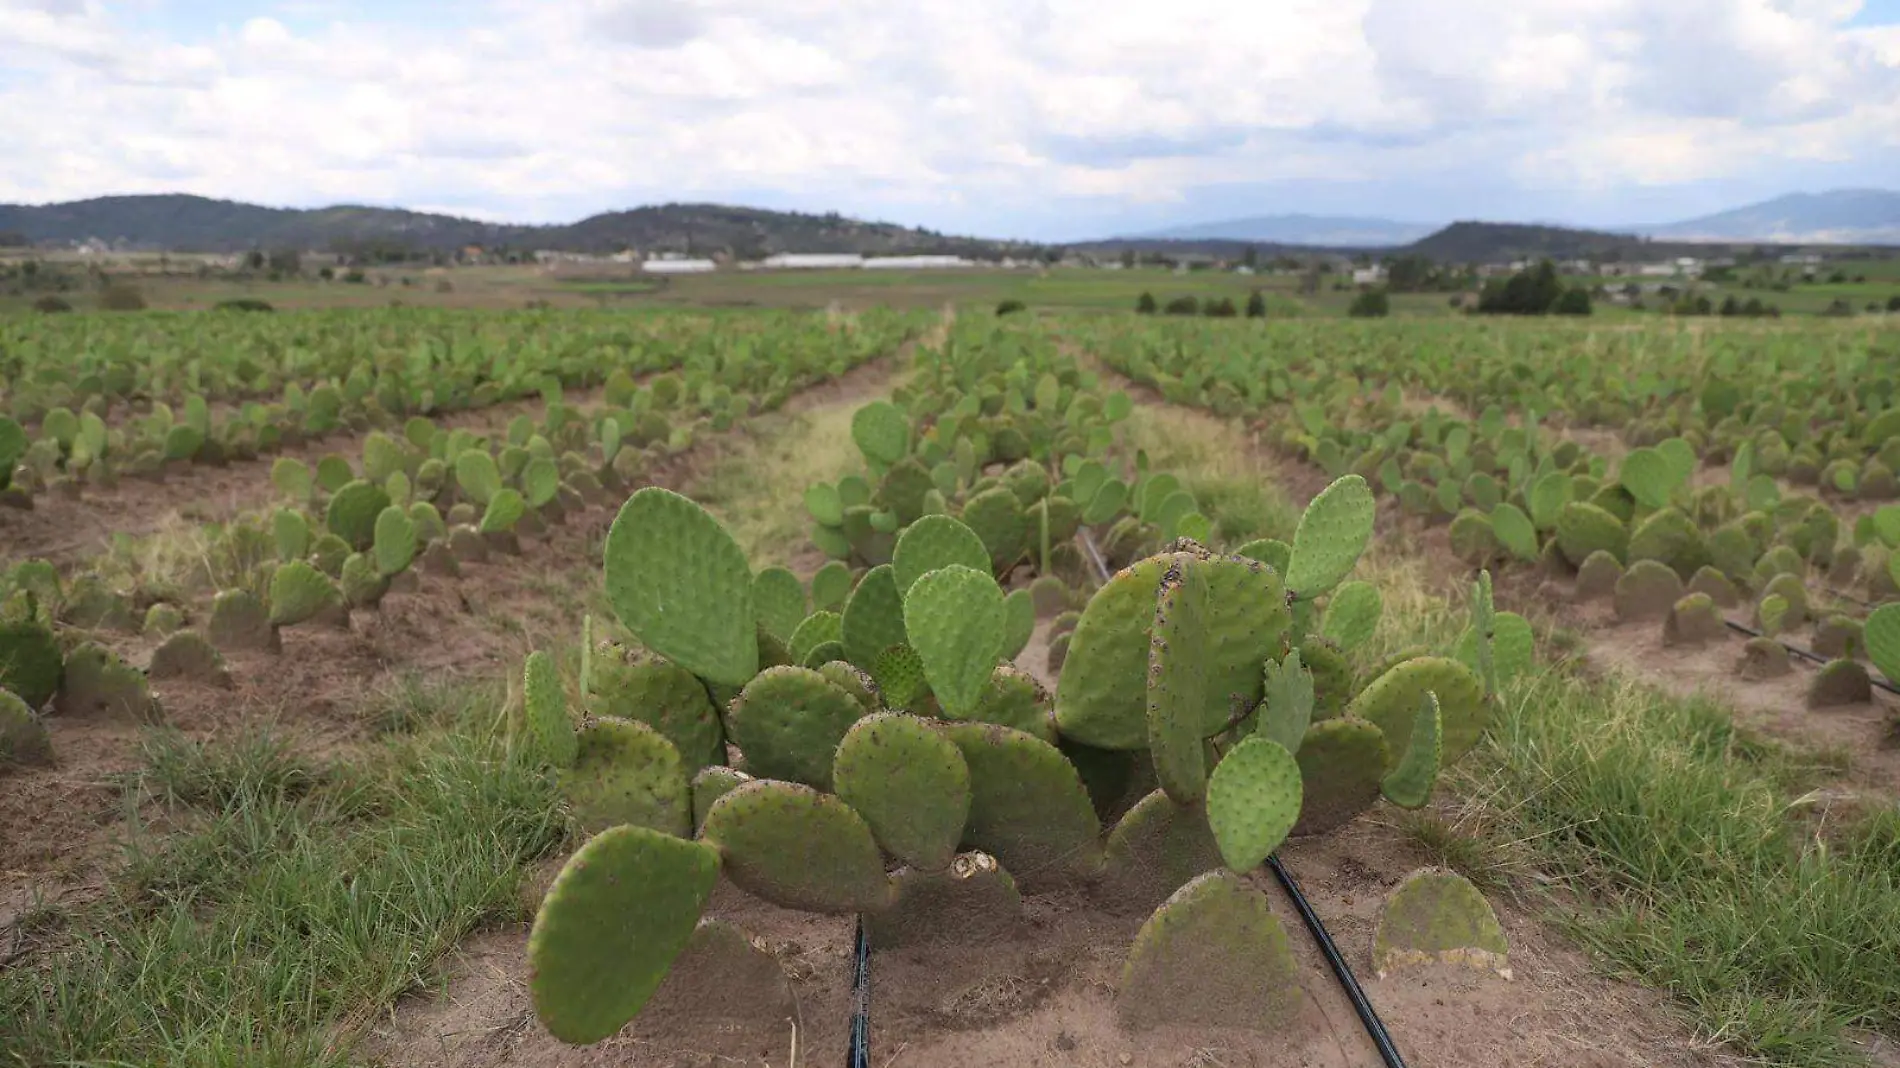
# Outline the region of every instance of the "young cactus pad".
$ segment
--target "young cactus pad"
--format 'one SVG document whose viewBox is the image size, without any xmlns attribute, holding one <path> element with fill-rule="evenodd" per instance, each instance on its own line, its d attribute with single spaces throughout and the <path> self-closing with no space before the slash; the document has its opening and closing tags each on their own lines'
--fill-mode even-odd
<svg viewBox="0 0 1900 1068">
<path fill-rule="evenodd" d="M 1297 754 L 1303 790 L 1300 818 L 1294 832 L 1300 834 L 1321 834 L 1346 823 L 1378 801 L 1390 756 L 1387 742 L 1377 727 L 1353 717 L 1338 717 L 1314 723 L 1306 733 Z"/>
<path fill-rule="evenodd" d="M 866 822 L 841 799 L 794 783 L 758 780 L 739 785 L 719 798 L 708 812 L 700 834 L 721 851 L 728 874 L 741 887 L 781 907 L 836 914 L 876 910 L 889 903 L 890 887 L 876 842 Z"/>
<path fill-rule="evenodd" d="M 931 515 L 923 517 L 905 529 L 897 540 L 892 563 L 898 590 L 904 592 L 927 572 L 954 565 L 962 565 L 973 570 L 984 571 L 990 567 L 989 553 L 980 537 L 960 520 L 946 515 Z"/>
<path fill-rule="evenodd" d="M 532 760 L 557 768 L 571 767 L 577 755 L 577 740 L 553 658 L 545 652 L 535 651 L 526 658 L 523 675 L 525 741 Z"/>
<path fill-rule="evenodd" d="M 730 707 L 726 720 L 733 739 L 745 754 L 749 770 L 760 776 L 804 783 L 826 790 L 831 789 L 834 752 L 850 728 L 864 713 L 858 701 L 815 670 L 795 665 L 769 668 L 749 681 Z"/>
<path fill-rule="evenodd" d="M 1171 561 L 1166 557 L 1153 557 L 1138 562 L 1116 574 L 1091 597 L 1072 636 L 1056 693 L 1056 722 L 1064 737 L 1099 748 L 1131 750 L 1147 748 L 1146 677 L 1157 586 Z"/>
<path fill-rule="evenodd" d="M 953 715 L 965 715 L 975 707 L 1000 657 L 1006 619 L 1003 593 L 988 573 L 956 565 L 927 573 L 910 587 L 903 600 L 904 624 L 912 646 L 921 658 L 929 684 L 945 710 Z"/>
<path fill-rule="evenodd" d="M 1863 639 L 1869 657 L 1875 666 L 1889 681 L 1900 684 L 1900 604 L 1888 604 L 1874 611 L 1868 618 L 1863 629 Z"/>
<path fill-rule="evenodd" d="M 692 809 L 689 778 L 676 748 L 653 728 L 633 721 L 601 718 L 578 733 L 575 759 L 560 777 L 562 792 L 581 825 L 595 831 L 621 824 L 640 826 L 684 838 L 692 831 Z"/>
<path fill-rule="evenodd" d="M 1395 969 L 1417 964 L 1452 963 L 1496 971 L 1509 979 L 1507 939 L 1489 903 L 1465 878 L 1450 871 L 1423 868 L 1407 877 L 1388 899 L 1374 934 L 1373 964 L 1381 979 Z"/>
<path fill-rule="evenodd" d="M 1208 780 L 1206 804 L 1207 818 L 1228 869 L 1243 874 L 1259 866 L 1284 839 L 1298 820 L 1302 794 L 1300 769 L 1295 757 L 1279 744 L 1256 735 L 1241 742 L 1223 757 Z"/>
<path fill-rule="evenodd" d="M 1372 533 L 1376 507 L 1369 485 L 1358 475 L 1347 475 L 1331 484 L 1310 502 L 1297 527 L 1285 579 L 1285 587 L 1300 599 L 1311 599 L 1332 589 L 1350 572 L 1366 548 Z"/>
<path fill-rule="evenodd" d="M 1078 771 L 1056 747 L 1029 734 L 990 724 L 956 723 L 942 727 L 946 736 L 960 748 L 971 775 L 971 807 L 964 834 L 964 843 L 992 854 L 1027 890 L 1092 876 L 1101 869 L 1100 824 Z"/>
<path fill-rule="evenodd" d="M 637 827 L 618 825 L 594 837 L 570 858 L 543 899 L 529 938 L 530 989 L 537 1015 L 555 1038 L 574 1044 L 594 1043 L 610 1037 L 642 1010 L 690 939 L 715 885 L 720 857 L 713 847 Z"/>
<path fill-rule="evenodd" d="M 1403 808 L 1414 809 L 1423 807 L 1429 798 L 1439 770 L 1442 752 L 1442 725 L 1439 702 L 1435 694 L 1428 690 L 1420 704 L 1405 750 L 1396 767 L 1382 780 L 1382 793 L 1387 800 Z"/>
<path fill-rule="evenodd" d="M 732 686 L 742 685 L 757 673 L 759 657 L 751 572 L 743 551 L 718 521 L 690 499 L 658 487 L 647 487 L 633 494 L 619 512 L 606 538 L 604 571 L 607 596 L 622 624 L 650 649 L 711 682 Z"/>
<path fill-rule="evenodd" d="M 1395 765 L 1407 748 L 1418 712 L 1427 690 L 1437 695 L 1443 733 L 1442 766 L 1450 766 L 1463 757 L 1477 742 L 1489 719 L 1489 705 L 1484 699 L 1483 683 L 1471 669 L 1456 661 L 1440 657 L 1422 657 L 1401 662 L 1372 681 L 1352 702 L 1347 714 L 1377 726 L 1390 746 L 1389 758 Z"/>
<path fill-rule="evenodd" d="M 890 854 L 909 866 L 928 872 L 942 871 L 955 856 L 970 806 L 970 772 L 959 749 L 922 718 L 888 712 L 865 718 L 854 725 L 837 748 L 832 779 L 838 796 L 864 817 L 878 843 Z"/>
<path fill-rule="evenodd" d="M 1124 969 L 1116 1007 L 1125 1023 L 1137 1028 L 1166 1024 L 1270 1030 L 1290 1023 L 1302 1002 L 1298 971 L 1284 930 L 1265 895 L 1229 872 L 1209 872 L 1180 888 L 1139 930 Z"/>
<path fill-rule="evenodd" d="M 907 642 L 904 619 L 905 607 L 894 579 L 892 565 L 878 565 L 864 575 L 848 600 L 841 618 L 841 639 L 847 659 L 852 663 L 869 667 L 884 649 Z"/>
</svg>

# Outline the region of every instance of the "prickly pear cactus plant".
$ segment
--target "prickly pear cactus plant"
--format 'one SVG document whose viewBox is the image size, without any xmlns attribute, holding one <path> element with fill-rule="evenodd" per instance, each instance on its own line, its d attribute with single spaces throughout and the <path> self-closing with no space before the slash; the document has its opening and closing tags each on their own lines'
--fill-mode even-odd
<svg viewBox="0 0 1900 1068">
<path fill-rule="evenodd" d="M 947 712 L 962 716 L 974 709 L 1002 653 L 1005 619 L 1004 595 L 988 573 L 954 565 L 926 573 L 912 585 L 903 598 L 903 618 L 910 646 L 918 653 L 931 689 Z"/>
<path fill-rule="evenodd" d="M 1334 482 L 1311 501 L 1298 525 L 1285 577 L 1285 586 L 1295 597 L 1309 601 L 1331 590 L 1350 573 L 1367 546 L 1372 533 L 1376 506 L 1370 488 L 1363 477 L 1351 475 Z"/>
<path fill-rule="evenodd" d="M 745 684 L 758 670 L 758 643 L 750 567 L 741 549 L 725 529 L 696 503 L 668 490 L 650 486 L 630 496 L 610 528 L 604 549 L 607 596 L 622 624 L 648 648 L 711 682 L 735 686 Z"/>
</svg>

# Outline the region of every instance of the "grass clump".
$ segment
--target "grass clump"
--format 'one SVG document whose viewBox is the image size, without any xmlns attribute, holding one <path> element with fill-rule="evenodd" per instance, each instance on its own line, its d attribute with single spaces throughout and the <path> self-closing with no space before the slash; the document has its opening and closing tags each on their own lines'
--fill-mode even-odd
<svg viewBox="0 0 1900 1068">
<path fill-rule="evenodd" d="M 343 1065 L 367 1016 L 430 979 L 433 962 L 468 931 L 519 914 L 518 887 L 529 864 L 559 848 L 566 834 L 553 787 L 544 773 L 512 759 L 492 731 L 494 707 L 471 700 L 415 714 L 419 722 L 446 725 L 386 745 L 366 765 L 319 767 L 268 736 L 199 744 L 163 736 L 148 744 L 139 790 L 157 802 L 173 832 L 161 838 L 136 833 L 123 871 L 105 900 L 70 917 L 64 935 L 0 973 L 0 1064 Z"/>
</svg>

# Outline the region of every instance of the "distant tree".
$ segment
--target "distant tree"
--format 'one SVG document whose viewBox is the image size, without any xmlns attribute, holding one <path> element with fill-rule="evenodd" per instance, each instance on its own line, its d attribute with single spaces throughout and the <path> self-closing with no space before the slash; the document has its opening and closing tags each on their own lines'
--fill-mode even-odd
<svg viewBox="0 0 1900 1068">
<path fill-rule="evenodd" d="M 46 295 L 35 300 L 32 305 L 36 311 L 49 314 L 72 312 L 73 308 L 70 302 L 58 296 Z"/>
<path fill-rule="evenodd" d="M 332 281 L 335 277 L 335 272 L 333 267 L 327 265 L 320 268 L 318 272 L 318 277 L 324 281 Z"/>
<path fill-rule="evenodd" d="M 1135 268 L 1137 264 L 1137 256 L 1135 251 L 1131 248 L 1125 248 L 1121 254 L 1121 262 L 1124 268 L 1129 269 Z"/>
<path fill-rule="evenodd" d="M 1900 312 L 1900 294 L 1896 294 L 1887 300 L 1885 307 L 1888 312 Z"/>
<path fill-rule="evenodd" d="M 267 263 L 267 258 L 261 250 L 253 250 L 246 257 L 246 265 L 249 270 L 256 271 L 264 269 Z"/>
<path fill-rule="evenodd" d="M 15 231 L 0 231 L 0 248 L 21 248 L 30 247 L 32 243 L 25 234 Z"/>
<path fill-rule="evenodd" d="M 996 307 L 995 314 L 999 317 L 1026 311 L 1026 304 L 1022 301 L 1014 298 L 1001 301 Z"/>
<path fill-rule="evenodd" d="M 1265 318 L 1267 314 L 1267 305 L 1263 293 L 1256 288 L 1250 295 L 1245 307 L 1245 315 L 1249 318 Z"/>
<path fill-rule="evenodd" d="M 1136 310 L 1138 314 L 1155 314 L 1157 310 L 1157 303 L 1152 293 L 1145 291 L 1140 294 L 1136 304 Z"/>
<path fill-rule="evenodd" d="M 1821 314 L 1830 317 L 1851 317 L 1854 313 L 1852 305 L 1844 299 L 1837 298 L 1831 302 Z"/>
<path fill-rule="evenodd" d="M 1390 306 L 1388 293 L 1384 288 L 1375 287 L 1362 290 L 1354 299 L 1348 310 L 1348 316 L 1358 318 L 1384 317 L 1389 314 Z"/>
<path fill-rule="evenodd" d="M 1258 264 L 1258 250 L 1255 246 L 1249 245 L 1244 251 L 1242 257 L 1242 264 L 1250 270 L 1257 268 Z"/>
<path fill-rule="evenodd" d="M 137 287 L 122 282 L 110 284 L 101 290 L 99 297 L 99 304 L 103 309 L 113 311 L 135 311 L 144 310 L 147 306 L 145 299 Z"/>
<path fill-rule="evenodd" d="M 1237 309 L 1231 298 L 1224 297 L 1217 300 L 1209 300 L 1203 304 L 1203 314 L 1208 317 L 1229 318 L 1237 316 Z"/>
<path fill-rule="evenodd" d="M 295 276 L 301 273 L 301 256 L 295 249 L 281 249 L 270 253 L 267 261 L 269 270 L 275 275 L 284 276 Z"/>
<path fill-rule="evenodd" d="M 1192 296 L 1183 296 L 1172 299 L 1165 305 L 1164 312 L 1169 315 L 1186 316 L 1192 316 L 1199 313 L 1199 304 L 1196 298 Z"/>
<path fill-rule="evenodd" d="M 1434 288 L 1438 280 L 1438 272 L 1430 259 L 1421 255 L 1409 254 L 1390 259 L 1386 262 L 1388 289 L 1393 292 L 1419 292 Z"/>
<path fill-rule="evenodd" d="M 1725 297 L 1718 309 L 1718 315 L 1725 317 L 1733 317 L 1741 314 L 1742 306 L 1732 294 L 1731 294 Z"/>
<path fill-rule="evenodd" d="M 1480 295 L 1477 311 L 1481 314 L 1540 315 L 1551 313 L 1565 290 L 1551 261 L 1544 260 L 1534 267 L 1516 272 L 1506 278 L 1495 278 L 1486 283 Z"/>
<path fill-rule="evenodd" d="M 1592 313 L 1592 305 L 1591 296 L 1587 288 L 1580 286 L 1574 286 L 1565 290 L 1551 306 L 1551 313 L 1556 315 L 1587 316 Z"/>
<path fill-rule="evenodd" d="M 1760 317 L 1767 312 L 1759 297 L 1750 297 L 1741 307 L 1741 315 L 1745 317 Z"/>
</svg>

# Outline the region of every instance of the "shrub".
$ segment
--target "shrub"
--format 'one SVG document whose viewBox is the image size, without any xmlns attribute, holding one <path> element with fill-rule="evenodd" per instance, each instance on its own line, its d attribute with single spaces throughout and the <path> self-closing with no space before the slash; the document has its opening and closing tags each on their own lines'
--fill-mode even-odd
<svg viewBox="0 0 1900 1068">
<path fill-rule="evenodd" d="M 1136 310 L 1138 314 L 1155 314 L 1157 310 L 1157 302 L 1151 293 L 1144 291 L 1140 295 L 1137 301 Z"/>
<path fill-rule="evenodd" d="M 255 298 L 238 298 L 218 302 L 213 310 L 245 312 L 274 312 L 274 306 L 267 301 Z"/>
<path fill-rule="evenodd" d="M 74 310 L 70 302 L 58 296 L 48 295 L 39 298 L 34 301 L 32 306 L 36 311 L 49 314 L 70 312 Z"/>
<path fill-rule="evenodd" d="M 1389 314 L 1389 296 L 1384 288 L 1368 288 L 1357 295 L 1348 310 L 1348 315 L 1355 318 L 1384 317 Z"/>
<path fill-rule="evenodd" d="M 1182 296 L 1170 300 L 1164 308 L 1165 314 L 1192 316 L 1199 313 L 1199 304 L 1197 299 L 1191 296 Z"/>
<path fill-rule="evenodd" d="M 1249 318 L 1265 318 L 1267 314 L 1267 306 L 1264 296 L 1261 291 L 1255 289 L 1250 296 L 1245 306 L 1245 315 Z"/>
<path fill-rule="evenodd" d="M 1900 312 L 1900 294 L 1896 294 L 1887 300 L 1885 307 L 1888 312 Z"/>
<path fill-rule="evenodd" d="M 102 289 L 99 298 L 100 307 L 113 311 L 137 311 L 146 309 L 147 304 L 138 287 L 123 283 L 113 283 Z"/>
<path fill-rule="evenodd" d="M 1592 312 L 1592 303 L 1588 290 L 1582 287 L 1572 287 L 1565 290 L 1551 308 L 1551 312 L 1558 315 L 1589 316 Z"/>
<path fill-rule="evenodd" d="M 1203 305 L 1203 314 L 1209 317 L 1233 317 L 1237 316 L 1237 310 L 1231 298 L 1221 298 L 1217 300 L 1210 300 Z"/>
<path fill-rule="evenodd" d="M 997 305 L 995 314 L 999 317 L 1019 312 L 1026 311 L 1026 305 L 1023 301 L 1016 299 L 1007 299 L 1002 301 Z"/>
</svg>

